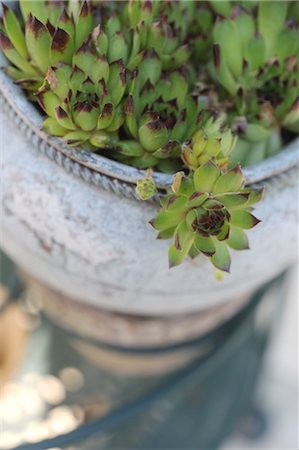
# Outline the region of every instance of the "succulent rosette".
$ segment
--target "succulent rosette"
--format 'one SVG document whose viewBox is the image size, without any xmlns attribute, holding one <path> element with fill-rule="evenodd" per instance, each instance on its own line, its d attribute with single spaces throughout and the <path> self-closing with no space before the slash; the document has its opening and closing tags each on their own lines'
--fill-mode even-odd
<svg viewBox="0 0 299 450">
<path fill-rule="evenodd" d="M 133 71 L 128 95 L 124 104 L 125 114 L 125 131 L 130 139 L 123 138 L 118 144 L 118 158 L 127 163 L 140 168 L 156 167 L 163 171 L 174 172 L 181 167 L 180 157 L 182 152 L 182 144 L 194 132 L 201 120 L 203 104 L 195 97 L 189 93 L 188 77 L 183 69 L 162 74 L 161 67 L 161 62 L 156 52 L 152 51 L 145 51 L 143 62 L 137 70 Z"/>
<path fill-rule="evenodd" d="M 5 69 L 10 76 L 15 79 L 18 84 L 32 92 L 36 91 L 41 85 L 49 67 L 61 62 L 71 64 L 74 52 L 81 46 L 94 27 L 94 18 L 89 3 L 80 1 L 68 2 L 65 9 L 63 1 L 33 1 L 21 0 L 20 4 L 23 20 L 25 24 L 24 29 L 21 21 L 19 21 L 14 11 L 3 4 L 3 18 L 0 28 L 0 47 L 7 58 L 13 65 Z"/>
<path fill-rule="evenodd" d="M 230 156 L 236 142 L 236 138 L 232 133 L 230 129 L 223 129 L 224 117 L 220 117 L 216 120 L 209 118 L 194 134 L 191 140 L 184 143 L 181 157 L 186 167 L 192 170 L 196 170 L 196 169 L 210 160 L 214 162 L 224 169 L 228 166 L 230 160 Z"/>
<path fill-rule="evenodd" d="M 282 145 L 281 138 L 281 127 L 297 132 L 299 127 L 299 109 L 298 105 L 299 85 L 299 72 L 298 68 L 299 48 L 299 40 L 298 23 L 293 19 L 288 21 L 288 12 L 290 7 L 287 2 L 280 1 L 259 2 L 257 6 L 252 9 L 244 9 L 243 3 L 232 8 L 233 2 L 211 2 L 222 16 L 218 17 L 214 26 L 213 33 L 214 45 L 213 49 L 214 63 L 211 73 L 223 89 L 219 91 L 218 106 L 226 111 L 228 118 L 228 123 L 239 132 L 240 139 L 235 148 L 233 158 L 244 164 L 256 163 L 280 150 Z M 220 12 L 219 8 L 226 8 L 231 13 Z"/>
<path fill-rule="evenodd" d="M 175 69 L 180 67 L 187 62 L 190 56 L 190 50 L 189 45 L 186 41 L 189 25 L 192 21 L 194 10 L 194 2 L 190 1 L 169 1 L 129 0 L 126 5 L 123 16 L 123 24 L 131 29 L 132 41 L 131 48 L 141 51 L 154 49 L 159 56 L 163 70 Z M 140 56 L 131 55 L 130 68 L 133 69 L 139 62 Z"/>
<path fill-rule="evenodd" d="M 121 103 L 126 87 L 126 70 L 121 60 L 109 64 L 105 56 L 97 56 L 87 44 L 83 44 L 74 56 L 74 66 L 63 65 L 49 70 L 44 84 L 36 96 L 40 105 L 49 116 L 44 122 L 44 129 L 53 135 L 61 137 L 70 145 L 77 146 L 84 143 L 89 144 L 94 148 L 104 148 L 111 147 L 116 139 L 117 133 L 124 120 L 123 109 Z"/>
<path fill-rule="evenodd" d="M 251 212 L 252 205 L 259 201 L 262 195 L 262 190 L 244 188 L 244 176 L 239 166 L 224 172 L 214 162 L 209 161 L 184 178 L 175 193 L 166 196 L 161 210 L 151 223 L 154 228 L 159 231 L 158 239 L 174 239 L 169 249 L 169 263 L 170 267 L 181 264 L 188 255 L 193 258 L 200 254 L 209 257 L 213 265 L 219 270 L 229 272 L 231 261 L 229 249 L 242 250 L 249 248 L 248 240 L 244 230 L 251 229 L 260 222 Z"/>
</svg>

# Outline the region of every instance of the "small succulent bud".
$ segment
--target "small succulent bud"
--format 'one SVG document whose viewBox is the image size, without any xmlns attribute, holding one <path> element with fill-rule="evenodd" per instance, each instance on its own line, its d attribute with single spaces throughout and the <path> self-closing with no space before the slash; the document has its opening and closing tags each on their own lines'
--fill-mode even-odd
<svg viewBox="0 0 299 450">
<path fill-rule="evenodd" d="M 152 172 L 151 170 L 147 172 L 147 176 L 143 179 L 139 179 L 137 182 L 136 191 L 137 194 L 141 200 L 148 200 L 157 194 L 157 188 L 155 183 L 153 179 L 152 178 Z"/>
<path fill-rule="evenodd" d="M 195 170 L 209 160 L 213 160 L 225 168 L 228 164 L 230 155 L 232 151 L 236 141 L 230 130 L 221 131 L 221 127 L 224 119 L 222 117 L 215 121 L 210 119 L 197 131 L 194 134 L 191 141 L 183 145 L 182 159 L 185 165 L 190 169 Z"/>
</svg>

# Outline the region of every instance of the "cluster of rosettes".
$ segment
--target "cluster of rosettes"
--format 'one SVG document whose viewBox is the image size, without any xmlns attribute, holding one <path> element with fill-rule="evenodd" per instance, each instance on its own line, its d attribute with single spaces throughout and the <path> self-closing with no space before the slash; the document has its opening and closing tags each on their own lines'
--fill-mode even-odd
<svg viewBox="0 0 299 450">
<path fill-rule="evenodd" d="M 66 1 L 43 1 L 35 2 L 20 0 L 22 16 L 25 24 L 24 29 L 11 9 L 4 5 L 0 33 L 0 42 L 4 53 L 14 65 L 5 69 L 16 81 L 31 93 L 31 98 L 36 99 L 48 117 L 44 123 L 44 129 L 52 135 L 61 137 L 70 145 L 77 146 L 82 145 L 94 151 L 108 148 L 110 156 L 141 168 L 156 167 L 165 171 L 172 171 L 179 167 L 182 144 L 193 132 L 199 120 L 200 104 L 191 94 L 193 73 L 189 61 L 191 52 L 187 41 L 188 25 L 193 20 L 194 2 L 172 1 L 168 2 L 132 0 L 111 7 L 108 2 Z"/>
<path fill-rule="evenodd" d="M 20 17 L 4 4 L 0 27 L 0 46 L 12 65 L 4 70 L 28 92 L 30 99 L 37 101 L 47 116 L 43 127 L 49 134 L 59 137 L 70 146 L 81 146 L 91 151 L 103 152 L 112 158 L 141 169 L 153 169 L 176 174 L 171 193 L 164 197 L 162 210 L 152 222 L 162 239 L 174 237 L 169 254 L 170 266 L 180 264 L 186 256 L 207 255 L 218 269 L 228 272 L 230 264 L 229 247 L 238 250 L 249 248 L 244 229 L 252 228 L 258 221 L 251 213 L 251 206 L 261 198 L 261 191 L 245 188 L 243 175 L 238 165 L 231 169 L 237 162 L 254 163 L 276 151 L 281 145 L 281 127 L 299 132 L 298 65 L 299 40 L 297 24 L 299 13 L 294 5 L 283 2 L 210 1 L 198 2 L 183 0 L 130 0 L 121 2 L 73 0 L 61 1 L 42 0 L 38 1 L 20 0 Z M 143 200 L 158 194 L 149 170 L 146 178 L 138 181 L 137 192 Z M 231 126 L 234 134 L 226 126 Z"/>
<path fill-rule="evenodd" d="M 218 15 L 211 30 L 213 37 L 213 64 L 211 64 L 210 73 L 217 85 L 221 84 L 216 100 L 214 94 L 211 100 L 213 107 L 226 112 L 228 118 L 227 122 L 240 137 L 232 156 L 232 163 L 239 162 L 245 165 L 255 164 L 279 151 L 282 147 L 281 132 L 283 128 L 298 134 L 299 129 L 299 2 L 273 1 L 249 2 L 233 2 L 225 1 L 210 3 Z"/>
</svg>

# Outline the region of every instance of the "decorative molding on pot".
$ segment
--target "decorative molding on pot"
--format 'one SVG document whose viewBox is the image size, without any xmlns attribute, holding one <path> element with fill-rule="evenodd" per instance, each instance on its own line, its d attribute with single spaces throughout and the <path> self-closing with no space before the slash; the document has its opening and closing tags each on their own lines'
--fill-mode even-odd
<svg viewBox="0 0 299 450">
<path fill-rule="evenodd" d="M 13 82 L 14 81 L 1 70 L 0 75 L 0 99 L 11 117 L 38 149 L 66 170 L 80 177 L 87 182 L 129 198 L 139 199 L 135 191 L 135 186 L 138 179 L 145 177 L 146 172 L 83 149 L 75 149 L 64 145 L 60 139 L 50 136 L 42 130 L 42 123 L 43 117 L 36 107 L 27 99 L 23 90 Z M 299 161 L 299 137 L 278 154 L 265 160 L 258 164 L 244 169 L 245 176 L 247 185 L 255 184 L 274 177 L 295 167 Z M 158 187 L 163 190 L 172 184 L 172 175 L 154 172 L 153 177 Z M 5 64 L 5 59 L 0 53 L 0 64 Z M 158 201 L 158 197 L 154 200 Z"/>
</svg>

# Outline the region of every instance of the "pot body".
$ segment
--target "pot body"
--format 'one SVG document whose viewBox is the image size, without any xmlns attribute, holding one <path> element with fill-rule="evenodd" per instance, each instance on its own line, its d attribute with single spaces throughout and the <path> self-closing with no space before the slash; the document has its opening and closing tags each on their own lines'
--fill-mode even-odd
<svg viewBox="0 0 299 450">
<path fill-rule="evenodd" d="M 221 283 L 215 279 L 209 263 L 204 257 L 186 261 L 183 265 L 169 270 L 167 260 L 169 242 L 156 240 L 154 231 L 148 223 L 156 213 L 156 206 L 129 199 L 98 188 L 71 174 L 38 152 L 23 134 L 2 111 L 0 116 L 2 164 L 1 203 L 2 210 L 1 231 L 1 245 L 18 265 L 39 281 L 71 298 L 98 307 L 120 312 L 147 315 L 176 314 L 202 310 L 242 297 L 282 271 L 296 259 L 298 236 L 297 216 L 298 178 L 294 169 L 267 181 L 264 199 L 257 207 L 255 213 L 263 222 L 249 233 L 251 250 L 247 252 L 234 252 L 231 272 Z M 298 139 L 293 145 L 298 147 Z"/>
</svg>

